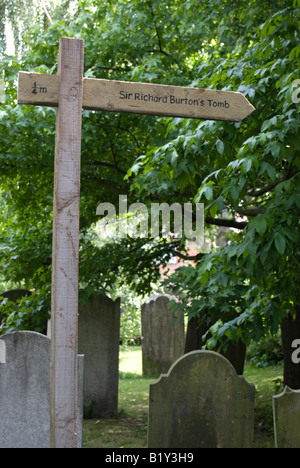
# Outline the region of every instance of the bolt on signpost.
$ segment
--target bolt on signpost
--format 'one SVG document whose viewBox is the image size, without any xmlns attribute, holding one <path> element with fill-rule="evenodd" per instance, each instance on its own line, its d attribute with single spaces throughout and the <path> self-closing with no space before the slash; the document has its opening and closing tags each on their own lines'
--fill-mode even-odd
<svg viewBox="0 0 300 468">
<path fill-rule="evenodd" d="M 51 326 L 51 359 L 50 422 L 51 448 L 70 448 L 78 446 L 77 410 L 77 364 L 78 342 L 78 284 L 80 172 L 82 109 L 189 118 L 205 120 L 221 120 L 238 122 L 256 110 L 242 94 L 236 92 L 163 85 L 83 78 L 84 52 L 84 42 L 80 39 L 61 38 L 60 43 L 57 75 L 51 75 L 23 72 L 19 72 L 18 95 L 18 104 L 25 104 L 57 107 L 55 147 L 55 160 L 53 218 L 52 287 Z"/>
</svg>

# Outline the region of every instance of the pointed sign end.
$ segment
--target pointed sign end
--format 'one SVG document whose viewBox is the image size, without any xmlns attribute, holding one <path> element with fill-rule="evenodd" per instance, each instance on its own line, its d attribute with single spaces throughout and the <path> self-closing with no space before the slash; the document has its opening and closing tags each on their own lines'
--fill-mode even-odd
<svg viewBox="0 0 300 468">
<path fill-rule="evenodd" d="M 243 95 L 245 101 L 245 106 L 243 108 L 243 112 L 244 110 L 241 120 L 242 120 L 248 116 L 256 110 L 256 108 L 251 104 L 247 98 Z"/>
<path fill-rule="evenodd" d="M 249 103 L 247 111 L 247 115 L 245 116 L 247 116 L 254 112 L 256 109 L 248 100 Z"/>
</svg>

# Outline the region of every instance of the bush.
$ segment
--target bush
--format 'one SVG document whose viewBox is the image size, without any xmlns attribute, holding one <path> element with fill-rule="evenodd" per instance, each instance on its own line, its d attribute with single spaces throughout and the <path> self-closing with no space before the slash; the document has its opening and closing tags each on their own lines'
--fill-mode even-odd
<svg viewBox="0 0 300 468">
<path fill-rule="evenodd" d="M 49 312 L 51 309 L 51 297 L 50 292 L 45 288 L 34 292 L 29 296 L 25 296 L 15 301 L 11 301 L 7 298 L 0 296 L 0 334 L 11 333 L 11 332 L 28 330 L 38 332 L 43 334 L 47 334 L 47 323 L 50 316 Z"/>
<path fill-rule="evenodd" d="M 283 354 L 281 340 L 281 334 L 279 333 L 276 335 L 269 335 L 264 337 L 258 342 L 251 342 L 247 350 L 246 358 L 246 362 L 257 367 L 265 367 L 277 365 L 283 363 Z"/>
<path fill-rule="evenodd" d="M 124 345 L 141 345 L 141 298 L 137 297 L 132 294 L 128 293 L 123 293 L 122 297 L 121 306 L 121 321 L 120 326 L 120 343 Z"/>
</svg>

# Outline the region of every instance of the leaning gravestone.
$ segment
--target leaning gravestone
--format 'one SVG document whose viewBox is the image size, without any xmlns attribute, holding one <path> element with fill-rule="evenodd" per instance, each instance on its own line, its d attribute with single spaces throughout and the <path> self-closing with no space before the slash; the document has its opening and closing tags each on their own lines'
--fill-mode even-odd
<svg viewBox="0 0 300 468">
<path fill-rule="evenodd" d="M 50 339 L 44 335 L 35 332 L 21 331 L 0 336 L 0 448 L 50 448 Z M 78 379 L 79 383 L 78 422 L 79 446 L 81 445 L 82 431 L 82 394 L 83 372 L 83 356 L 78 356 Z"/>
<path fill-rule="evenodd" d="M 205 351 L 197 350 L 184 355 L 172 365 L 167 375 L 162 375 L 157 382 L 150 384 L 149 407 L 148 448 L 251 448 L 253 442 L 254 420 L 254 385 L 246 382 L 242 376 L 238 376 L 234 368 L 228 360 L 219 354 L 212 351 Z"/>
<path fill-rule="evenodd" d="M 119 356 L 120 322 L 120 298 L 115 301 L 106 296 L 93 295 L 89 303 L 79 306 L 78 333 L 78 347 L 80 354 L 84 354 L 85 358 L 84 381 L 84 415 L 86 418 L 113 417 L 117 415 L 118 407 L 118 388 Z"/>
<path fill-rule="evenodd" d="M 273 396 L 273 419 L 274 423 L 275 445 L 276 448 L 300 448 L 300 390 L 293 390 L 286 386 L 284 390 L 281 394 Z"/>
<path fill-rule="evenodd" d="M 175 316 L 169 311 L 168 306 L 171 299 L 174 299 L 170 296 L 156 296 L 148 302 L 142 305 L 141 313 L 142 329 L 142 360 L 143 376 L 155 375 L 167 372 L 173 362 L 183 354 L 185 341 L 184 322 L 183 313 L 178 312 Z"/>
</svg>

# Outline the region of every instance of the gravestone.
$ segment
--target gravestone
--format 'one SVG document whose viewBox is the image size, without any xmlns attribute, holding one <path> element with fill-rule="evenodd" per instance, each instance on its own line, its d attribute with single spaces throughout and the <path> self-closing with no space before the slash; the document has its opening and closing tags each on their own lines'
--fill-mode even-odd
<svg viewBox="0 0 300 468">
<path fill-rule="evenodd" d="M 6 334 L 0 337 L 0 448 L 50 448 L 50 339 L 44 335 L 35 332 L 24 331 Z M 78 418 L 78 438 L 80 447 L 82 436 L 82 393 L 83 371 L 83 356 L 78 356 L 79 393 Z"/>
<path fill-rule="evenodd" d="M 293 390 L 286 386 L 285 387 L 284 391 L 280 394 L 273 396 L 272 402 L 273 404 L 273 418 L 274 424 L 275 446 L 277 448 L 300 448 L 300 390 Z"/>
<path fill-rule="evenodd" d="M 79 305 L 78 335 L 78 345 L 79 353 L 85 355 L 84 384 L 84 394 L 83 398 L 84 406 L 84 417 L 88 418 L 109 417 L 113 417 L 117 415 L 118 407 L 118 380 L 120 325 L 120 299 L 113 301 L 109 297 L 94 295 L 88 304 Z"/>
<path fill-rule="evenodd" d="M 183 313 L 178 311 L 175 315 L 169 311 L 168 306 L 172 296 L 155 296 L 147 303 L 143 304 L 141 310 L 142 332 L 142 364 L 144 376 L 166 373 L 174 361 L 182 355 L 184 351 L 185 338 Z"/>
<path fill-rule="evenodd" d="M 167 375 L 163 375 L 155 382 L 150 384 L 149 407 L 148 448 L 251 448 L 253 442 L 254 420 L 254 385 L 246 382 L 242 376 L 238 376 L 234 368 L 226 358 L 215 352 L 197 350 L 186 354 L 179 358 L 171 367 Z"/>
<path fill-rule="evenodd" d="M 14 302 L 22 298 L 23 297 L 29 296 L 32 294 L 31 291 L 24 289 L 15 289 L 13 290 L 7 291 L 3 293 L 0 294 L 0 296 L 2 296 L 9 299 L 10 301 Z"/>
</svg>

